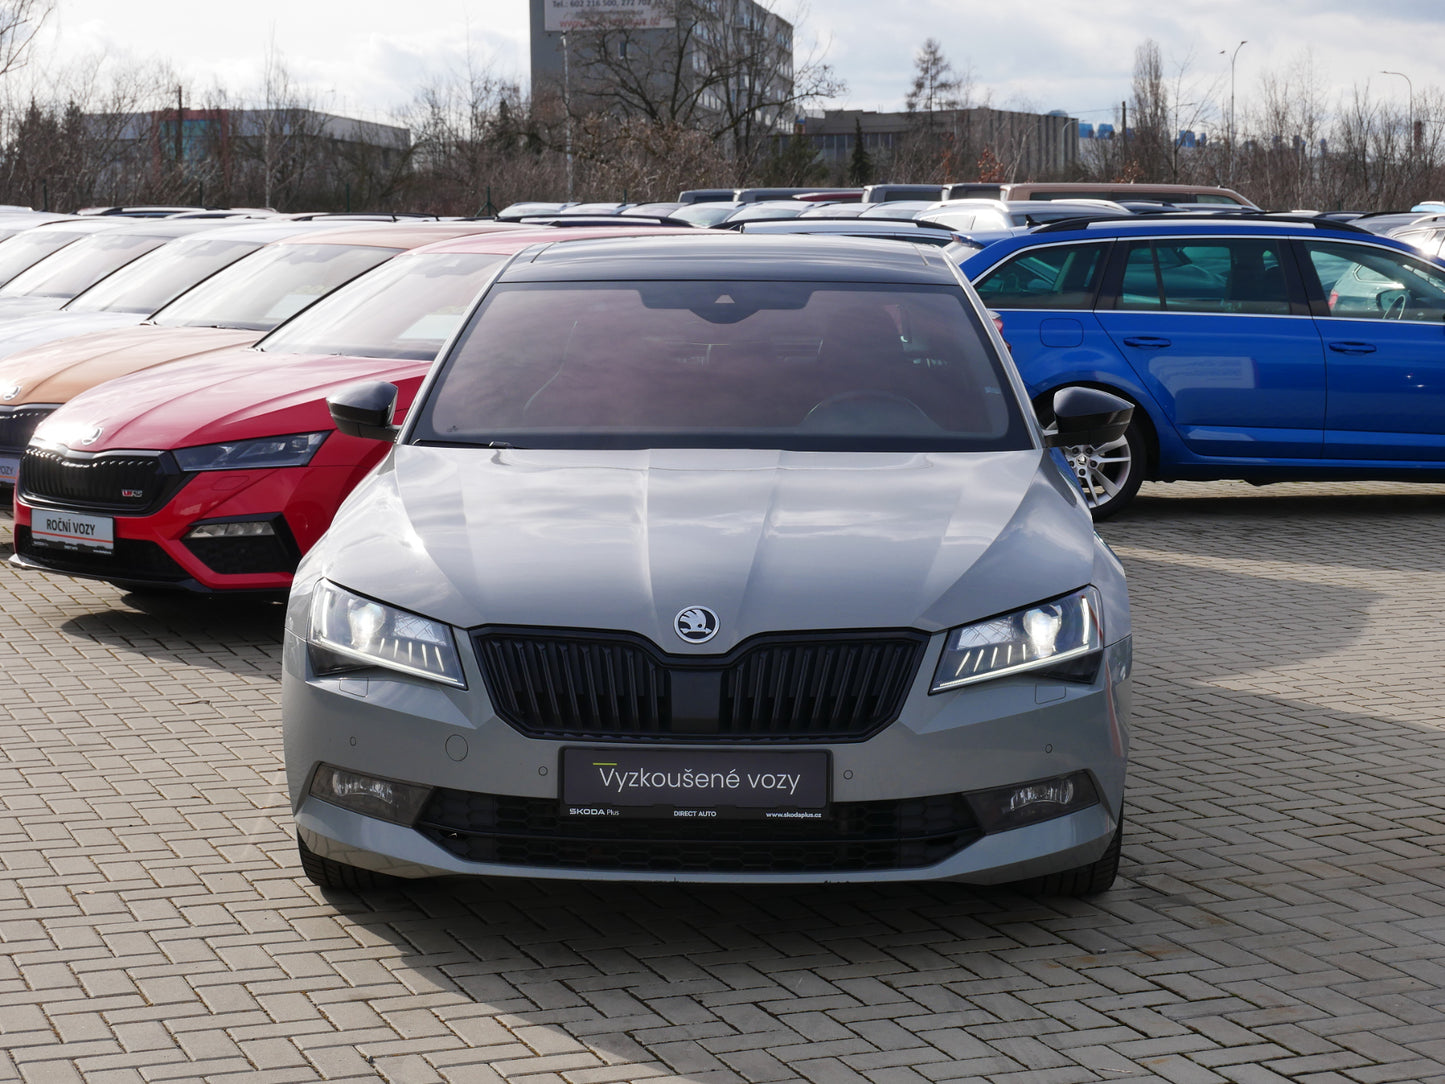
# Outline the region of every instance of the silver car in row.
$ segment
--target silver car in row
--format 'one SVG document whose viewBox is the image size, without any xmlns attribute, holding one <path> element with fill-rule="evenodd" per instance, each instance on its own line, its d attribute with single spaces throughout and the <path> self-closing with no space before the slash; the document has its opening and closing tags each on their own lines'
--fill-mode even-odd
<svg viewBox="0 0 1445 1084">
<path fill-rule="evenodd" d="M 330 400 L 341 430 L 396 444 L 353 494 L 297 572 L 286 619 L 283 707 L 286 763 L 303 868 L 320 886 L 365 889 L 389 878 L 460 874 L 608 880 L 750 882 L 949 880 L 981 884 L 1026 881 L 1042 892 L 1087 894 L 1108 888 L 1120 862 L 1132 643 L 1124 577 L 1052 445 L 1123 430 L 1128 404 L 1081 388 L 1054 405 L 1059 433 L 1042 432 L 994 324 L 957 268 L 935 248 L 877 240 L 691 234 L 536 245 L 509 260 L 487 287 L 398 427 L 390 384 L 359 384 Z"/>
</svg>

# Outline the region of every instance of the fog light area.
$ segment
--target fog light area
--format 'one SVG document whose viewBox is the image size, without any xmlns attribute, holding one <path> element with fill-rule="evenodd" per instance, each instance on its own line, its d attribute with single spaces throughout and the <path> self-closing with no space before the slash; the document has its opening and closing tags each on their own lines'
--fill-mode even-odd
<svg viewBox="0 0 1445 1084">
<path fill-rule="evenodd" d="M 269 521 L 218 522 L 205 523 L 194 526 L 186 535 L 187 539 L 244 538 L 276 536 L 275 526 Z"/>
<path fill-rule="evenodd" d="M 427 799 L 431 788 L 412 785 L 344 770 L 323 764 L 315 772 L 310 789 L 312 796 L 361 814 L 409 826 L 415 821 Z"/>
<path fill-rule="evenodd" d="M 1073 813 L 1098 803 L 1099 797 L 1091 776 L 1086 772 L 1078 772 L 1069 775 L 983 791 L 972 792 L 966 795 L 982 829 L 988 833 L 1010 830 Z"/>
</svg>

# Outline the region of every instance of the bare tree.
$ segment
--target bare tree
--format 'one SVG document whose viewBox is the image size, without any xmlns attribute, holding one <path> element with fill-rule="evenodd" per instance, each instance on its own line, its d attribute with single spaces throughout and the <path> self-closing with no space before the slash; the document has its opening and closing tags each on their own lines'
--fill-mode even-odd
<svg viewBox="0 0 1445 1084">
<path fill-rule="evenodd" d="M 24 66 L 35 35 L 53 9 L 53 0 L 5 0 L 0 5 L 0 76 Z"/>
</svg>

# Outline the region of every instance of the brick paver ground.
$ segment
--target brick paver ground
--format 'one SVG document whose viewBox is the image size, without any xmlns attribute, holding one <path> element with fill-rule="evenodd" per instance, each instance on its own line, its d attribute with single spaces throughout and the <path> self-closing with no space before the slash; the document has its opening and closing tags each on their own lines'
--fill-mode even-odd
<svg viewBox="0 0 1445 1084">
<path fill-rule="evenodd" d="M 723 889 L 446 882 L 369 895 L 322 894 L 299 874 L 285 801 L 278 721 L 279 607 L 140 600 L 103 585 L 0 570 L 0 1081 L 113 1082 L 204 1080 L 606 1084 L 614 1081 L 1063 1084 L 1118 1080 L 1205 1084 L 1445 1082 L 1445 542 L 1445 488 L 1378 485 L 1251 487 L 1231 484 L 1151 486 L 1131 512 L 1102 529 L 1129 569 L 1136 617 L 1137 697 L 1123 869 L 1115 890 L 1086 903 L 944 886 Z"/>
</svg>

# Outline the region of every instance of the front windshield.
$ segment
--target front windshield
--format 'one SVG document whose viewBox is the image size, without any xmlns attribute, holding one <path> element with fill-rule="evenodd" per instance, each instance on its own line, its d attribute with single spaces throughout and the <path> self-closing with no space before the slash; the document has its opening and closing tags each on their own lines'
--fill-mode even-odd
<svg viewBox="0 0 1445 1084">
<path fill-rule="evenodd" d="M 0 283 L 5 283 L 50 254 L 88 235 L 72 230 L 37 230 L 20 232 L 0 243 Z"/>
<path fill-rule="evenodd" d="M 170 238 L 136 234 L 127 230 L 93 234 L 83 238 L 45 258 L 11 280 L 0 291 L 0 296 L 31 296 L 72 298 L 116 270 L 144 254 L 163 245 Z"/>
<path fill-rule="evenodd" d="M 433 358 L 455 330 L 469 306 L 503 255 L 486 253 L 417 253 L 403 256 L 345 286 L 280 327 L 256 346 L 261 351 L 283 353 L 332 354 L 358 357 L 427 360 Z"/>
<path fill-rule="evenodd" d="M 306 244 L 274 243 L 226 268 L 155 313 L 152 321 L 161 326 L 216 327 L 268 331 L 344 283 L 395 255 L 397 249 L 373 246 L 313 243 Z"/>
<path fill-rule="evenodd" d="M 1030 439 L 1003 366 L 973 309 L 957 287 L 790 282 L 658 281 L 511 284 L 494 287 L 448 358 L 419 418 L 413 441 L 577 448 L 740 447 L 812 450 L 974 450 L 1030 447 Z"/>
<path fill-rule="evenodd" d="M 214 239 L 202 241 L 183 240 L 162 247 L 146 254 L 75 297 L 62 308 L 69 312 L 115 312 L 148 315 L 218 270 L 262 246 L 258 241 Z"/>
</svg>

